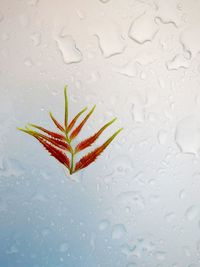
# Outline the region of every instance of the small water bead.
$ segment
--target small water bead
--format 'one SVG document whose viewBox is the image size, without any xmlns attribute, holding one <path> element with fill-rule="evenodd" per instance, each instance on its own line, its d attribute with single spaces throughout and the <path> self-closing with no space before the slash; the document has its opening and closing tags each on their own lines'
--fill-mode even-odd
<svg viewBox="0 0 200 267">
<path fill-rule="evenodd" d="M 34 46 L 39 46 L 41 43 L 41 34 L 39 33 L 35 33 L 37 32 L 33 33 L 30 37 L 30 38 L 32 41 Z"/>
<path fill-rule="evenodd" d="M 109 227 L 110 223 L 108 220 L 102 220 L 99 224 L 99 229 L 100 231 L 104 231 L 105 230 Z"/>
<path fill-rule="evenodd" d="M 185 215 L 185 219 L 188 221 L 192 221 L 196 220 L 199 216 L 199 210 L 196 206 L 192 205 L 194 206 L 191 206 L 186 210 Z"/>
<path fill-rule="evenodd" d="M 68 64 L 77 63 L 81 62 L 83 58 L 83 56 L 81 52 L 77 46 L 75 40 L 71 37 L 73 36 L 67 35 L 69 36 L 65 36 L 57 38 L 56 40 L 58 48 L 62 56 L 64 63 Z"/>
<path fill-rule="evenodd" d="M 112 231 L 112 239 L 116 240 L 121 239 L 124 237 L 127 232 L 125 226 L 122 224 L 117 224 L 113 226 Z"/>
</svg>

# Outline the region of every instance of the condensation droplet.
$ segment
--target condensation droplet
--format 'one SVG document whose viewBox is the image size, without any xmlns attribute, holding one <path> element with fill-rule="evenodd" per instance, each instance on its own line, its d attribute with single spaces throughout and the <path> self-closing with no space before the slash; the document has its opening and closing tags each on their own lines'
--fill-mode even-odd
<svg viewBox="0 0 200 267">
<path fill-rule="evenodd" d="M 29 24 L 29 17 L 27 15 L 23 14 L 19 16 L 19 20 L 20 24 L 23 28 L 26 28 Z"/>
<path fill-rule="evenodd" d="M 175 216 L 176 215 L 172 212 L 165 215 L 165 220 L 169 223 L 171 223 L 173 220 Z"/>
<path fill-rule="evenodd" d="M 159 144 L 164 145 L 166 143 L 167 139 L 167 132 L 164 130 L 160 130 L 158 133 L 158 137 L 157 135 Z"/>
<path fill-rule="evenodd" d="M 199 26 L 197 25 L 191 26 L 193 27 L 188 28 L 181 34 L 180 41 L 183 47 L 184 51 L 188 52 L 193 56 L 195 56 L 200 50 L 200 37 Z"/>
<path fill-rule="evenodd" d="M 177 125 L 175 133 L 175 140 L 177 144 L 183 153 L 188 153 L 197 154 L 200 148 L 200 118 L 198 118 L 194 116 L 188 116 L 180 121 Z"/>
<path fill-rule="evenodd" d="M 123 67 L 116 68 L 116 72 L 117 72 L 125 76 L 132 78 L 132 77 L 136 77 L 138 72 L 138 70 L 137 66 L 134 61 L 129 61 L 129 62 L 122 66 Z"/>
<path fill-rule="evenodd" d="M 74 40 L 71 36 L 63 36 L 65 37 L 60 37 L 56 39 L 57 44 L 60 51 L 62 55 L 63 59 L 63 61 L 67 64 L 76 63 L 81 62 L 83 57 L 81 51 L 78 49 Z"/>
<path fill-rule="evenodd" d="M 166 257 L 166 253 L 162 251 L 156 251 L 155 254 L 156 259 L 160 261 L 164 261 Z"/>
<path fill-rule="evenodd" d="M 191 252 L 189 248 L 190 247 L 185 246 L 184 248 L 183 246 L 183 250 L 186 257 L 190 257 L 191 256 Z"/>
<path fill-rule="evenodd" d="M 166 66 L 168 70 L 177 70 L 183 68 L 181 69 L 185 69 L 189 68 L 190 62 L 191 61 L 183 56 L 184 55 L 179 54 L 175 56 L 170 60 L 166 62 Z"/>
<path fill-rule="evenodd" d="M 16 245 L 12 245 L 6 252 L 8 254 L 15 254 L 19 252 L 18 247 Z"/>
<path fill-rule="evenodd" d="M 105 230 L 109 227 L 110 223 L 108 220 L 102 220 L 101 222 L 100 220 L 99 226 L 100 227 L 98 227 L 100 231 L 104 231 Z"/>
<path fill-rule="evenodd" d="M 32 6 L 36 6 L 38 4 L 39 0 L 28 0 L 28 4 Z"/>
<path fill-rule="evenodd" d="M 31 59 L 27 59 L 24 61 L 24 65 L 28 67 L 32 67 L 33 65 L 33 63 Z"/>
<path fill-rule="evenodd" d="M 153 14 L 152 15 L 150 11 L 149 13 L 144 13 L 142 14 L 133 21 L 130 27 L 129 32 L 129 37 L 133 40 L 139 44 L 144 44 L 145 42 L 152 41 L 158 31 L 158 25 L 155 24 Z"/>
<path fill-rule="evenodd" d="M 125 47 L 124 41 L 119 30 L 118 25 L 115 24 L 110 22 L 111 21 L 105 21 L 101 26 L 97 26 L 97 30 L 96 28 L 95 31 L 94 35 L 97 37 L 99 46 L 100 49 L 105 58 L 108 58 L 115 55 L 120 54 L 124 51 L 126 46 Z M 103 26 L 104 24 L 104 28 Z"/>
<path fill-rule="evenodd" d="M 59 248 L 60 252 L 65 253 L 69 250 L 69 245 L 66 243 L 62 243 Z"/>
<path fill-rule="evenodd" d="M 78 10 L 76 11 L 78 16 L 80 19 L 81 20 L 85 19 L 85 14 L 80 10 Z"/>
<path fill-rule="evenodd" d="M 192 206 L 188 208 L 185 213 L 185 217 L 187 221 L 192 221 L 197 219 L 199 215 L 199 210 L 196 206 Z"/>
<path fill-rule="evenodd" d="M 30 37 L 32 41 L 34 46 L 39 46 L 41 42 L 41 37 L 40 33 L 33 33 Z"/>
<path fill-rule="evenodd" d="M 134 263 L 129 263 L 125 266 L 128 267 L 136 267 L 136 264 Z"/>
<path fill-rule="evenodd" d="M 186 193 L 184 189 L 182 189 L 179 193 L 179 197 L 180 199 L 184 199 L 186 197 Z"/>
<path fill-rule="evenodd" d="M 103 3 L 107 3 L 111 0 L 101 0 L 99 1 Z"/>
<path fill-rule="evenodd" d="M 117 197 L 117 199 L 122 206 L 128 207 L 132 207 L 137 208 L 144 209 L 145 205 L 144 199 L 139 192 L 135 191 L 125 191 L 127 192 L 120 193 Z"/>
<path fill-rule="evenodd" d="M 122 224 L 117 224 L 113 226 L 112 231 L 112 239 L 117 240 L 123 238 L 127 232 L 125 226 Z"/>
<path fill-rule="evenodd" d="M 0 38 L 4 41 L 8 41 L 9 39 L 9 34 L 5 33 L 1 35 L 3 36 Z"/>
<path fill-rule="evenodd" d="M 0 11 L 0 22 L 2 22 L 4 20 L 4 16 Z"/>
</svg>

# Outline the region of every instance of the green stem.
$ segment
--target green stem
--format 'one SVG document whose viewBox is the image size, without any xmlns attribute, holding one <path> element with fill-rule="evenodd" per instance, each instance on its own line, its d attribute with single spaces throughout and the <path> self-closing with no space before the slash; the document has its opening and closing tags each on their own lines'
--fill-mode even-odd
<svg viewBox="0 0 200 267">
<path fill-rule="evenodd" d="M 71 161 L 70 174 L 73 174 L 74 164 L 74 152 L 72 149 L 71 156 Z"/>
<path fill-rule="evenodd" d="M 71 165 L 69 170 L 71 175 L 72 173 L 73 175 L 74 163 L 74 155 L 75 155 L 73 147 L 71 145 L 71 140 L 69 139 L 67 131 L 65 132 L 66 138 L 66 140 L 70 148 L 71 158 Z"/>
</svg>

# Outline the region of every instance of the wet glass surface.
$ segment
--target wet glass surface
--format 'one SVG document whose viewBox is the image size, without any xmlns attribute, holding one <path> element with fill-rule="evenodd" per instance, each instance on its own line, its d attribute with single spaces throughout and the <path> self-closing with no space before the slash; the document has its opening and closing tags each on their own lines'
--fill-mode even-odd
<svg viewBox="0 0 200 267">
<path fill-rule="evenodd" d="M 0 7 L 0 196 L 0 267 L 198 267 L 200 263 L 200 56 L 200 2 L 195 0 L 151 0 L 60 0 L 56 1 L 40 0 L 0 0 Z M 52 111 L 58 119 L 62 122 L 64 107 L 63 88 L 66 83 L 69 88 L 69 108 L 71 117 L 87 105 L 89 109 L 96 103 L 97 108 L 82 133 L 80 139 L 87 137 L 115 116 L 119 120 L 107 131 L 101 137 L 99 144 L 121 126 L 125 128 L 96 162 L 74 176 L 70 177 L 64 168 L 42 148 L 38 142 L 29 136 L 17 131 L 16 127 L 23 127 L 27 123 L 36 123 L 50 129 L 55 130 L 47 112 Z"/>
</svg>

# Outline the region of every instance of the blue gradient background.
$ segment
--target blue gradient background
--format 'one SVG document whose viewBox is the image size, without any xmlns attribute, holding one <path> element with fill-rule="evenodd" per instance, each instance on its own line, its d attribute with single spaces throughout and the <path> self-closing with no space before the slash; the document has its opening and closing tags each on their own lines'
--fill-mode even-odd
<svg viewBox="0 0 200 267">
<path fill-rule="evenodd" d="M 55 2 L 46 0 L 0 0 L 0 185 L 0 267 L 198 267 L 200 263 L 200 162 L 199 158 L 200 140 L 200 55 L 200 21 L 199 17 L 200 6 L 198 1 L 133 0 L 73 0 L 59 0 Z M 118 118 L 117 122 L 104 132 L 94 147 L 100 144 L 120 127 L 125 128 L 97 161 L 86 169 L 71 178 L 65 171 L 62 166 L 45 151 L 36 140 L 18 131 L 15 127 L 23 127 L 28 123 L 36 123 L 50 129 L 55 130 L 47 112 L 51 111 L 59 121 L 63 121 L 64 107 L 63 87 L 66 83 L 69 88 L 69 109 L 71 118 L 86 105 L 90 109 L 95 103 L 97 107 L 77 142 L 92 134 L 105 123 L 114 117 Z"/>
</svg>

